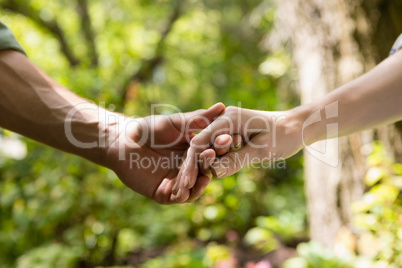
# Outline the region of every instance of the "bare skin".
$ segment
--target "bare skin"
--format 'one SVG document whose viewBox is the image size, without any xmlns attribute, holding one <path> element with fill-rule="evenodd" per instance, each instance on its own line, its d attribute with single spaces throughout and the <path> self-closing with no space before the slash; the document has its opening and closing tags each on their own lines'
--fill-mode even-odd
<svg viewBox="0 0 402 268">
<path fill-rule="evenodd" d="M 158 163 L 171 157 L 181 160 L 188 147 L 194 132 L 202 130 L 224 111 L 225 106 L 219 103 L 206 110 L 200 110 L 189 113 L 160 116 L 151 116 L 143 118 L 133 119 L 106 110 L 76 95 L 54 81 L 36 66 L 22 53 L 11 50 L 0 51 L 0 126 L 61 150 L 78 155 L 98 164 L 112 169 L 126 185 L 135 191 L 152 199 L 161 204 L 171 204 L 192 201 L 201 195 L 212 178 L 208 168 L 204 168 L 205 176 L 201 171 L 197 177 L 197 181 L 184 199 L 171 198 L 173 183 L 180 167 L 170 159 L 165 166 L 139 166 L 132 163 L 133 155 L 139 159 L 147 159 Z M 208 167 L 214 160 L 216 155 L 214 149 L 205 151 L 200 157 L 201 161 L 199 165 Z M 231 136 L 225 136 L 219 142 L 231 142 Z"/>
<path fill-rule="evenodd" d="M 290 157 L 306 146 L 320 140 L 346 135 L 375 127 L 381 124 L 389 124 L 402 119 L 402 74 L 402 51 L 399 51 L 379 64 L 369 72 L 333 91 L 315 102 L 297 107 L 291 110 L 282 112 L 259 111 L 228 107 L 222 116 L 215 121 L 192 140 L 188 155 L 178 175 L 176 188 L 172 195 L 178 199 L 193 187 L 197 180 L 198 167 L 190 162 L 200 152 L 210 147 L 216 137 L 222 134 L 240 134 L 247 143 L 243 148 L 235 152 L 230 152 L 222 156 L 212 165 L 211 169 L 215 177 L 221 178 L 235 173 L 245 166 L 250 165 L 250 158 L 254 161 L 273 161 Z M 326 130 L 329 123 L 338 123 L 338 130 L 332 133 Z"/>
</svg>

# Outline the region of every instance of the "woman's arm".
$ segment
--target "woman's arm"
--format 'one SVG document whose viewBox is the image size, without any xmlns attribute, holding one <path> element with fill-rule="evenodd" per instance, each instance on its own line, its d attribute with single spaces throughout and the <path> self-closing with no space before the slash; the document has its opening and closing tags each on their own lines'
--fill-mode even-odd
<svg viewBox="0 0 402 268">
<path fill-rule="evenodd" d="M 191 158 L 210 147 L 216 137 L 222 134 L 241 135 L 247 144 L 238 151 L 228 153 L 217 160 L 211 168 L 214 177 L 224 177 L 232 174 L 244 167 L 258 161 L 273 161 L 288 158 L 306 146 L 320 140 L 346 135 L 374 127 L 383 124 L 388 124 L 402 119 L 402 50 L 385 60 L 366 74 L 344 85 L 318 100 L 312 103 L 303 105 L 288 111 L 280 112 L 271 112 L 242 109 L 235 107 L 228 107 L 223 115 L 193 139 L 188 154 Z M 178 176 L 177 186 L 173 193 L 177 194 L 177 189 L 182 187 L 181 193 L 192 187 L 196 179 L 197 167 L 185 161 Z M 338 123 L 337 131 L 327 133 L 327 124 Z"/>
<path fill-rule="evenodd" d="M 296 120 L 304 122 L 313 114 L 317 111 L 321 112 L 322 120 L 307 127 L 304 134 L 306 145 L 327 138 L 327 131 L 326 126 L 328 123 L 325 111 L 325 107 L 337 108 L 337 116 L 330 120 L 338 123 L 339 137 L 367 129 L 372 128 L 381 124 L 389 124 L 402 119 L 402 51 L 400 51 L 388 58 L 367 73 L 356 79 L 344 85 L 318 100 L 310 104 L 303 105 L 292 110 L 293 115 Z M 329 133 L 329 137 L 334 136 Z M 335 135 L 338 133 L 331 133 Z"/>
</svg>

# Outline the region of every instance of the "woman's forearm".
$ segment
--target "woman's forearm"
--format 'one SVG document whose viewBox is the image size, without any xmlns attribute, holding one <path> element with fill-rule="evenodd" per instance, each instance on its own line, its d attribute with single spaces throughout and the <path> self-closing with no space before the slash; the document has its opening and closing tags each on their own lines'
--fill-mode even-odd
<svg viewBox="0 0 402 268">
<path fill-rule="evenodd" d="M 375 127 L 382 124 L 389 124 L 402 119 L 402 50 L 385 60 L 374 68 L 369 72 L 354 80 L 344 85 L 318 100 L 312 103 L 301 106 L 292 110 L 295 117 L 304 122 L 304 128 L 302 128 L 304 135 L 304 143 L 310 144 L 316 141 L 328 138 L 347 135 L 356 132 Z M 337 133 L 327 133 L 327 125 L 334 123 L 338 124 Z M 307 121 L 317 121 L 309 125 Z"/>
<path fill-rule="evenodd" d="M 108 129 L 104 120 L 107 112 L 86 100 L 77 96 L 54 81 L 27 59 L 25 55 L 15 51 L 8 50 L 0 52 L 0 126 L 61 150 L 79 155 L 101 165 L 105 165 L 105 149 L 98 142 L 106 138 Z"/>
</svg>

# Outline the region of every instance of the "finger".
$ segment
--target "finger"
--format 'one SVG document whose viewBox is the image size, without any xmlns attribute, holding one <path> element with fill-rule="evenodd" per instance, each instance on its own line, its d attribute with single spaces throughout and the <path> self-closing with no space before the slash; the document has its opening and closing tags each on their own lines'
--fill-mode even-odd
<svg viewBox="0 0 402 268">
<path fill-rule="evenodd" d="M 188 150 L 187 148 L 183 155 L 181 159 L 180 160 L 179 164 L 177 168 L 180 169 L 181 169 L 182 166 L 184 161 L 187 157 Z"/>
<path fill-rule="evenodd" d="M 217 159 L 211 167 L 211 172 L 215 178 L 221 178 L 232 175 L 249 164 L 249 159 L 252 152 L 248 145 L 239 150 L 235 152 L 230 152 L 222 157 Z"/>
<path fill-rule="evenodd" d="M 209 108 L 210 109 L 199 111 L 191 112 L 186 115 L 187 122 L 189 128 L 186 130 L 189 132 L 193 132 L 200 131 L 202 130 L 213 122 L 215 118 L 221 115 L 225 110 L 225 106 L 223 103 L 219 102 Z"/>
<path fill-rule="evenodd" d="M 173 193 L 178 198 L 180 198 L 180 195 L 186 192 L 184 189 L 189 190 L 187 189 L 191 189 L 190 184 L 194 185 L 197 178 L 199 169 L 197 161 L 197 157 L 196 153 L 194 149 L 190 147 L 187 152 L 187 156 L 184 160 L 179 172 L 177 176 L 177 187 L 174 188 Z M 182 191 L 179 190 L 182 189 Z"/>
<path fill-rule="evenodd" d="M 240 131 L 240 126 L 237 122 L 238 118 L 241 115 L 237 112 L 231 112 L 226 115 L 222 115 L 216 119 L 213 123 L 203 130 L 191 140 L 189 152 L 189 156 L 185 161 L 183 168 L 181 168 L 177 178 L 179 183 L 179 188 L 182 187 L 191 186 L 193 182 L 197 179 L 198 173 L 197 155 L 211 146 L 216 137 L 222 134 L 239 133 Z M 231 109 L 234 111 L 238 111 L 238 109 Z"/>
<path fill-rule="evenodd" d="M 192 189 L 196 183 L 198 174 L 201 174 L 209 176 L 212 176 L 210 168 L 215 161 L 217 155 L 215 149 L 208 149 L 204 151 L 197 157 L 198 153 L 195 153 L 195 157 L 193 160 L 193 165 L 189 164 L 188 165 L 186 170 L 180 170 L 184 173 L 189 173 L 191 175 L 187 176 L 186 174 L 183 177 L 184 183 L 182 184 L 178 183 L 179 187 L 181 185 L 188 189 Z M 225 147 L 222 152 L 226 153 L 230 150 L 231 138 L 229 135 L 225 135 L 228 136 Z M 197 170 L 199 172 L 196 174 Z M 179 172 L 180 176 L 182 174 Z"/>
<path fill-rule="evenodd" d="M 233 174 L 252 163 L 255 163 L 267 160 L 268 152 L 267 154 L 268 149 L 267 145 L 263 148 L 256 148 L 248 144 L 244 146 L 244 147 L 237 151 L 230 152 L 220 158 L 217 159 L 211 167 L 211 170 L 214 177 L 218 178 L 222 178 Z M 252 141 L 258 144 L 264 144 L 262 140 L 260 141 L 258 140 L 264 137 L 258 137 Z"/>
<path fill-rule="evenodd" d="M 161 204 L 172 204 L 177 203 L 176 201 L 171 199 L 172 188 L 175 181 L 172 179 L 168 178 L 164 178 L 153 195 L 152 198 L 152 199 Z"/>
<path fill-rule="evenodd" d="M 214 119 L 223 113 L 225 109 L 225 105 L 222 103 L 217 103 L 206 110 L 202 109 L 196 111 L 185 113 L 179 113 L 171 115 L 171 120 L 173 124 L 177 129 L 181 130 L 185 130 L 186 133 L 190 133 L 200 131 L 202 130 L 214 121 Z"/>
<path fill-rule="evenodd" d="M 194 186 L 191 190 L 190 196 L 186 202 L 192 202 L 200 197 L 204 192 L 211 180 L 211 176 L 209 176 L 201 175 L 197 180 L 195 185 Z"/>
<path fill-rule="evenodd" d="M 189 199 L 190 195 L 190 191 L 192 190 L 185 188 L 179 188 L 177 194 L 172 194 L 170 198 L 171 201 L 175 203 L 182 203 L 186 202 Z"/>
<path fill-rule="evenodd" d="M 198 158 L 198 163 L 194 163 L 198 166 L 199 170 L 199 174 L 196 175 L 198 176 L 201 174 L 211 177 L 212 177 L 212 174 L 210 169 L 211 165 L 215 162 L 216 154 L 216 152 L 212 149 L 207 149 L 200 154 Z M 197 182 L 198 178 L 194 176 L 190 176 L 189 178 L 188 176 L 188 183 L 184 185 L 187 189 L 192 189 Z M 227 148 L 228 148 L 229 151 L 229 145 Z"/>
<path fill-rule="evenodd" d="M 241 135 L 237 133 L 236 133 L 232 135 L 232 144 L 231 151 L 236 151 L 240 149 L 242 147 L 243 143 L 243 139 Z"/>
<path fill-rule="evenodd" d="M 184 161 L 183 166 L 180 170 L 177 177 L 178 184 L 177 188 L 183 187 L 189 189 L 191 189 L 187 187 L 195 184 L 198 174 L 197 154 L 199 154 L 203 151 L 208 149 L 212 145 L 212 141 L 221 134 L 227 134 L 231 132 L 230 126 L 234 125 L 230 123 L 230 118 L 222 116 L 217 119 L 208 127 L 202 131 L 191 140 L 191 144 L 188 153 L 188 157 Z M 178 194 L 178 189 L 172 193 Z"/>
<path fill-rule="evenodd" d="M 184 153 L 178 164 L 178 170 L 180 170 L 182 166 L 184 161 L 187 158 L 188 148 Z M 179 185 L 177 177 L 173 179 L 174 183 L 172 189 L 172 194 L 177 194 L 178 187 Z"/>
<path fill-rule="evenodd" d="M 221 156 L 229 152 L 232 144 L 232 136 L 227 134 L 223 134 L 216 137 L 213 147 L 213 148 L 218 156 Z"/>
<path fill-rule="evenodd" d="M 191 140 L 190 147 L 195 148 L 199 153 L 211 147 L 217 137 L 226 134 L 231 134 L 235 128 L 232 119 L 227 116 L 223 115 L 214 120 L 214 122 L 204 129 Z"/>
<path fill-rule="evenodd" d="M 211 176 L 212 176 L 210 168 L 213 163 L 214 163 L 216 156 L 216 154 L 214 150 L 212 149 L 207 149 L 200 154 L 199 159 L 199 165 L 200 173 L 204 175 Z"/>
</svg>

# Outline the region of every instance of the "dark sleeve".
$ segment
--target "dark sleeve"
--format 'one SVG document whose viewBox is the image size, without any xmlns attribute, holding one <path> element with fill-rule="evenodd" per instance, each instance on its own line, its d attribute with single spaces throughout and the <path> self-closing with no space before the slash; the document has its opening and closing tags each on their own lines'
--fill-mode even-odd
<svg viewBox="0 0 402 268">
<path fill-rule="evenodd" d="M 389 56 L 393 55 L 396 51 L 402 48 L 402 33 L 397 39 L 394 44 L 389 54 Z"/>
<path fill-rule="evenodd" d="M 1 21 L 0 23 L 0 50 L 4 50 L 9 49 L 16 50 L 26 55 L 26 52 L 16 39 L 14 35 L 10 29 L 5 26 Z"/>
</svg>

